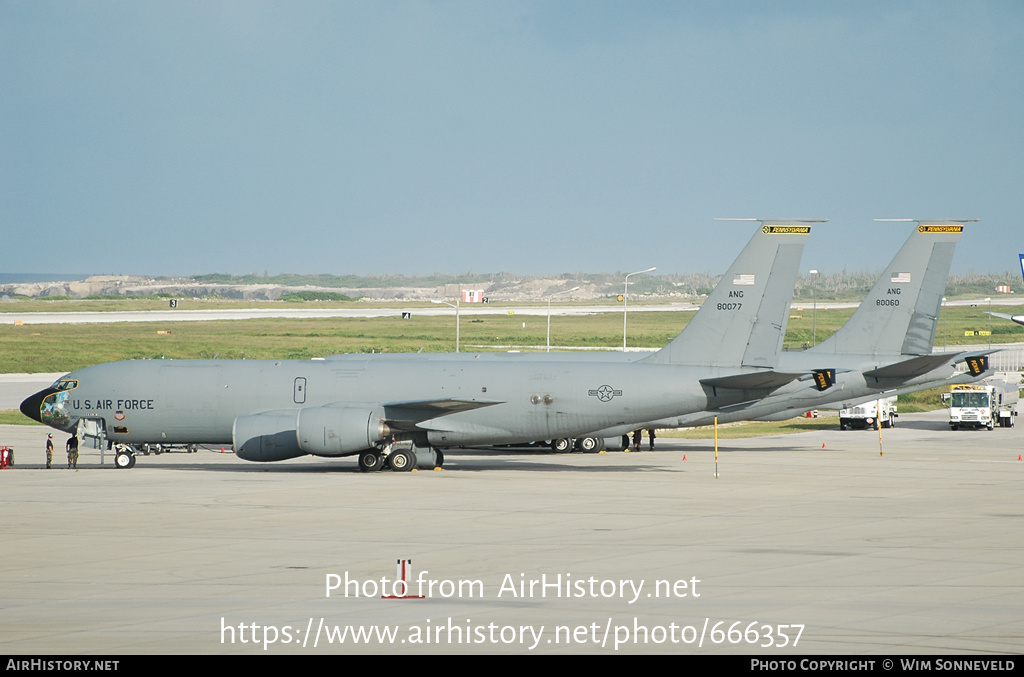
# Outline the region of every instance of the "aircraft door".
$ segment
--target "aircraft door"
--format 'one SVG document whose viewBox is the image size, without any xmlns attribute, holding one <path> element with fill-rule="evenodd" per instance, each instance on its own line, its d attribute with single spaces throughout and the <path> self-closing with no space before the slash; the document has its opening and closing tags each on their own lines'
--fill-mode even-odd
<svg viewBox="0 0 1024 677">
<path fill-rule="evenodd" d="M 105 428 L 105 421 L 101 418 L 81 418 L 78 424 L 76 433 L 80 442 L 80 448 L 98 449 L 102 450 L 107 448 Z"/>
<path fill-rule="evenodd" d="M 298 377 L 294 379 L 293 392 L 293 401 L 297 404 L 305 404 L 306 388 L 306 378 L 302 377 Z"/>
</svg>

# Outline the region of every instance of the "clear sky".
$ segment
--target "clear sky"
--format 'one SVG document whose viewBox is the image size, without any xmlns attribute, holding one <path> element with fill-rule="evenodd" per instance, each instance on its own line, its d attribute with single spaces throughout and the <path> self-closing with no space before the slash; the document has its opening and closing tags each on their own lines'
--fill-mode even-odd
<svg viewBox="0 0 1024 677">
<path fill-rule="evenodd" d="M 979 218 L 958 247 L 954 272 L 1015 270 L 1024 239 L 1024 2 L 1011 1 L 803 2 L 706 1 L 282 2 L 68 2 L 1 0 L 0 13 L 0 271 L 29 273 L 74 272 L 174 275 L 216 272 L 364 273 L 633 271 L 657 265 L 659 272 L 723 272 L 754 229 L 750 224 L 715 223 L 714 217 L 825 217 L 831 222 L 815 228 L 801 267 L 821 271 L 882 269 L 911 227 L 873 222 L 873 218 Z"/>
</svg>

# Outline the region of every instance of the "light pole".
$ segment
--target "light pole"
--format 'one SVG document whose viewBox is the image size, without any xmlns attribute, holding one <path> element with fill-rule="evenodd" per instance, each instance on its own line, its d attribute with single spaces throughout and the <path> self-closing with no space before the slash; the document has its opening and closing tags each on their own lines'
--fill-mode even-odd
<svg viewBox="0 0 1024 677">
<path fill-rule="evenodd" d="M 947 339 L 948 327 L 944 323 L 943 344 L 943 352 L 947 351 Z M 946 302 L 946 297 L 941 297 L 940 307 L 943 308 Z"/>
<path fill-rule="evenodd" d="M 443 304 L 455 308 L 456 314 L 456 353 L 460 352 L 459 348 L 460 340 L 460 329 L 459 306 L 460 301 L 458 298 L 455 305 L 445 301 L 435 300 L 431 300 L 432 303 L 439 304 Z"/>
<path fill-rule="evenodd" d="M 817 269 L 813 269 L 808 272 L 812 277 L 812 348 L 816 343 L 816 277 L 818 273 Z"/>
<path fill-rule="evenodd" d="M 625 278 L 623 299 L 624 309 L 623 332 L 623 352 L 626 352 L 626 339 L 627 313 L 628 291 L 628 278 L 633 275 L 652 272 L 656 270 L 656 267 L 652 267 L 642 271 L 638 271 L 627 274 Z"/>
<path fill-rule="evenodd" d="M 992 319 L 991 310 L 991 297 L 987 297 L 985 300 L 988 304 L 989 312 L 987 313 L 989 316 L 989 323 L 988 321 L 989 331 L 988 329 L 989 335 L 988 347 L 991 351 L 991 345 L 992 341 L 991 336 Z"/>
<path fill-rule="evenodd" d="M 554 293 L 548 296 L 547 313 L 547 329 L 546 352 L 550 352 L 550 321 L 551 299 L 555 296 L 571 293 L 579 289 L 579 285 L 570 289 Z"/>
</svg>

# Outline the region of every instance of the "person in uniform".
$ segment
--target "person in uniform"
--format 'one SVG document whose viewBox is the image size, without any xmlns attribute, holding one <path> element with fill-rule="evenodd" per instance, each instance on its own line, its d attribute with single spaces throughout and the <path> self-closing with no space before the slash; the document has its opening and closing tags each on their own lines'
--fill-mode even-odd
<svg viewBox="0 0 1024 677">
<path fill-rule="evenodd" d="M 53 452 L 54 450 L 53 441 L 53 434 L 51 433 L 47 435 L 46 446 L 46 468 L 49 469 L 51 468 Z"/>
<path fill-rule="evenodd" d="M 69 469 L 73 468 L 77 470 L 77 463 L 79 455 L 79 443 L 76 435 L 71 435 L 66 444 L 68 460 L 68 467 Z"/>
</svg>

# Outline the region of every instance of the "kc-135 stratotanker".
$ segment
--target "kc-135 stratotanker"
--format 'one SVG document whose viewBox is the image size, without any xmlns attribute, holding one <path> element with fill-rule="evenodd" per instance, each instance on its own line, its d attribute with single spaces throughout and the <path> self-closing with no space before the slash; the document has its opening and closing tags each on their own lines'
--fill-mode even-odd
<svg viewBox="0 0 1024 677">
<path fill-rule="evenodd" d="M 69 373 L 21 403 L 21 412 L 54 428 L 89 438 L 98 445 L 115 449 L 117 467 L 132 467 L 138 450 L 149 445 L 231 445 L 240 459 L 275 462 L 307 455 L 326 457 L 357 456 L 362 471 L 441 466 L 444 448 L 471 445 L 498 445 L 581 438 L 589 448 L 640 427 L 698 425 L 717 415 L 723 420 L 766 418 L 807 407 L 867 397 L 896 389 L 918 389 L 950 381 L 955 361 L 967 361 L 972 379 L 988 369 L 984 353 L 930 355 L 941 298 L 953 251 L 967 220 L 921 221 L 875 288 L 844 328 L 813 350 L 784 354 L 781 349 L 803 248 L 815 220 L 761 220 L 751 240 L 682 332 L 660 351 L 639 358 L 623 353 L 591 357 L 568 353 L 516 354 L 360 354 L 301 360 L 132 360 L 91 366 Z"/>
</svg>

